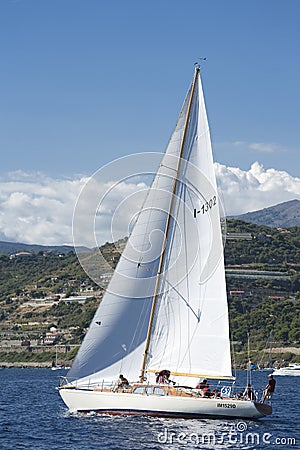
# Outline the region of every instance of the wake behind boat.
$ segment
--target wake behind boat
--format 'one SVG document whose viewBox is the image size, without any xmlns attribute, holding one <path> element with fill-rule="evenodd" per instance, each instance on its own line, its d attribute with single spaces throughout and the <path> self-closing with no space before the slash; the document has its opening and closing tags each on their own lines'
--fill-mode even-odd
<svg viewBox="0 0 300 450">
<path fill-rule="evenodd" d="M 232 375 L 229 334 L 228 312 L 219 206 L 209 130 L 203 94 L 199 67 L 196 67 L 193 81 L 183 105 L 174 131 L 148 194 L 105 294 L 64 383 L 59 390 L 61 397 L 71 411 L 119 414 L 136 414 L 175 417 L 224 417 L 257 418 L 271 414 L 271 405 L 236 396 L 230 383 L 235 379 Z M 200 378 L 219 380 L 217 388 L 209 394 L 196 386 Z M 160 383 L 156 378 L 161 369 L 167 369 L 175 383 Z M 128 385 L 118 387 L 116 383 L 121 372 L 131 381 Z"/>
</svg>

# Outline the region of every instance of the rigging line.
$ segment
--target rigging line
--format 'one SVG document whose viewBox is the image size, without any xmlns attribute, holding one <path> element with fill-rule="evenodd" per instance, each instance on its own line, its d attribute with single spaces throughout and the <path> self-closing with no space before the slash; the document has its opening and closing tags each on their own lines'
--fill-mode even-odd
<svg viewBox="0 0 300 450">
<path fill-rule="evenodd" d="M 197 314 L 190 305 L 189 303 L 175 287 L 171 285 L 171 283 L 167 280 L 164 281 L 179 295 L 179 296 L 184 302 L 186 305 L 191 311 L 196 318 L 198 322 L 200 321 L 201 313 L 201 311 L 199 315 L 197 315 Z"/>
<path fill-rule="evenodd" d="M 192 373 L 192 362 L 190 356 L 190 346 L 193 341 L 194 338 L 196 334 L 196 327 L 194 327 L 194 331 L 193 331 L 191 336 L 188 340 L 188 345 L 186 346 L 186 350 L 184 354 L 183 353 L 181 362 L 184 361 L 185 358 L 187 354 L 188 353 L 190 364 L 190 370 Z"/>
<path fill-rule="evenodd" d="M 165 297 L 163 300 L 166 306 L 164 307 L 165 311 L 165 315 L 168 319 L 168 323 L 166 327 L 164 323 L 159 334 L 163 335 L 164 342 L 168 342 L 170 347 L 171 348 L 167 348 L 166 344 L 162 349 L 160 359 L 158 366 L 161 367 L 166 358 L 173 362 L 172 352 L 175 347 L 176 337 L 175 339 L 174 331 L 171 335 L 171 328 L 169 325 L 173 322 L 174 324 L 177 317 L 175 310 L 174 305 L 172 301 L 167 301 Z M 181 325 L 177 331 L 176 329 L 176 335 L 181 334 Z M 161 307 L 162 303 L 158 306 Z M 158 345 L 155 342 L 154 345 Z M 156 335 L 156 340 L 158 337 Z M 181 339 L 178 340 L 181 342 Z"/>
<path fill-rule="evenodd" d="M 183 186 L 183 183 L 181 188 L 184 194 L 184 202 L 186 205 L 187 201 L 187 200 L 190 196 L 189 190 L 185 184 Z M 190 344 L 187 348 L 188 354 L 188 358 L 190 370 L 191 370 L 192 366 L 192 362 L 191 349 Z M 188 275 L 187 273 L 186 276 L 186 285 L 188 298 L 190 298 L 190 290 L 191 292 L 190 285 Z M 191 338 L 190 334 L 191 330 L 191 319 L 189 314 L 188 317 L 188 338 L 189 342 L 191 342 Z M 186 251 L 185 254 L 185 260 L 186 258 L 185 265 L 187 269 L 188 267 L 188 251 Z M 188 239 L 187 235 L 184 236 L 185 240 L 185 248 L 188 249 Z M 184 222 L 186 225 L 187 218 L 186 211 L 184 211 Z M 199 324 L 200 320 L 200 314 L 199 313 L 198 324 Z M 199 312 L 200 313 L 199 308 L 198 309 L 198 314 Z M 194 331 L 195 333 L 195 329 L 194 327 Z"/>
<path fill-rule="evenodd" d="M 161 167 L 163 167 L 176 172 L 176 169 L 170 166 L 168 166 L 165 164 L 161 163 L 160 166 Z"/>
<path fill-rule="evenodd" d="M 202 201 L 208 201 L 210 197 L 209 193 L 205 195 L 204 193 L 200 191 L 198 187 L 191 180 L 191 179 L 184 176 L 181 182 L 185 184 L 188 188 L 188 192 L 192 191 L 198 200 L 201 198 Z M 199 176 L 200 175 L 205 178 L 210 185 L 213 189 L 213 191 L 218 197 L 218 189 L 213 186 L 203 172 L 197 169 L 198 175 Z M 190 166 L 194 164 L 189 162 Z M 191 199 L 191 203 L 192 203 L 192 199 L 190 198 Z"/>
<path fill-rule="evenodd" d="M 233 365 L 234 369 L 233 370 L 235 378 L 237 373 L 236 362 L 236 357 L 234 345 L 233 333 L 231 333 L 231 347 L 232 355 Z"/>
<path fill-rule="evenodd" d="M 189 181 L 189 185 L 190 185 L 191 189 L 187 189 L 187 193 L 191 204 L 193 204 L 193 200 L 191 192 L 193 192 L 194 195 L 195 193 L 197 200 L 199 197 L 197 196 L 200 196 L 202 200 L 206 201 L 206 197 L 196 188 L 194 184 L 190 182 L 186 177 L 185 180 Z M 201 305 L 201 309 L 199 312 L 199 320 L 200 322 L 201 310 L 203 309 L 205 301 L 205 296 L 203 293 L 202 298 Z M 200 256 L 200 260 L 199 260 L 201 267 L 203 262 L 201 258 L 201 253 Z M 200 286 L 202 290 L 203 288 L 201 284 L 199 280 L 199 286 Z M 204 287 L 205 291 L 207 288 L 205 285 Z M 188 183 L 185 184 L 188 186 Z"/>
<path fill-rule="evenodd" d="M 192 191 L 194 195 L 195 193 L 196 192 L 192 190 L 194 189 L 187 189 L 187 194 L 189 198 L 191 204 L 193 205 L 193 202 L 194 200 L 191 193 Z M 199 247 L 199 242 L 198 244 L 198 250 L 197 254 L 198 258 L 198 262 L 200 265 L 201 268 L 203 264 Z M 205 296 L 202 296 L 201 307 L 201 308 L 199 307 L 199 320 L 200 322 L 201 311 L 203 308 L 204 304 L 204 300 Z M 198 200 L 197 194 L 199 193 L 201 197 L 205 200 L 205 198 L 199 191 L 197 192 L 196 193 L 196 197 Z M 200 287 L 200 295 L 202 288 L 201 283 L 197 283 Z M 190 185 L 193 187 L 194 187 L 192 184 Z M 198 232 L 199 234 L 199 230 L 198 228 Z M 200 298 L 201 300 L 201 295 Z M 199 303 L 197 304 L 199 305 Z M 206 287 L 205 288 L 206 290 Z"/>
<path fill-rule="evenodd" d="M 161 167 L 163 167 L 175 172 L 177 172 L 177 169 L 166 165 L 166 164 L 161 163 L 160 166 Z M 171 178 L 171 175 L 161 173 L 163 174 L 160 175 L 164 175 L 163 176 Z"/>
<path fill-rule="evenodd" d="M 137 268 L 143 268 L 152 273 L 155 273 L 156 271 L 150 267 L 145 264 L 141 262 L 140 261 L 137 265 Z"/>
</svg>

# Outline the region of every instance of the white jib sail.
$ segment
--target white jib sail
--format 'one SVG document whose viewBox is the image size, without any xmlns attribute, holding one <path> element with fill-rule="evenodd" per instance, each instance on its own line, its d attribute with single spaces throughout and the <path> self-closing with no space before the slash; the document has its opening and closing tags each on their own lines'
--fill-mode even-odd
<svg viewBox="0 0 300 450">
<path fill-rule="evenodd" d="M 178 174 L 178 160 L 186 121 L 191 90 L 188 94 L 159 169 L 109 285 L 67 377 L 69 381 L 76 380 L 78 384 L 116 380 L 121 372 L 131 380 L 138 380 L 142 363 L 151 309 L 157 278 L 157 273 L 162 252 L 168 215 L 172 213 L 166 241 L 162 272 L 159 277 L 158 299 L 147 362 L 147 370 L 168 369 L 175 372 L 191 375 L 198 374 L 217 376 L 231 376 L 231 371 L 227 305 L 222 244 L 218 203 L 209 132 L 200 78 L 198 74 L 194 92 L 180 169 Z M 178 180 L 173 202 L 173 189 L 175 176 Z M 179 381 L 187 381 L 184 374 Z"/>
</svg>

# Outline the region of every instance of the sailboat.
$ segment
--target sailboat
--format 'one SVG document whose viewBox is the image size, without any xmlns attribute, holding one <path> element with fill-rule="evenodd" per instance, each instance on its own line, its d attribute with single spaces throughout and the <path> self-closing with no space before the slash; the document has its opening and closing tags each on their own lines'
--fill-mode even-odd
<svg viewBox="0 0 300 450">
<path fill-rule="evenodd" d="M 55 360 L 52 361 L 51 371 L 52 370 L 59 370 L 63 369 L 63 366 L 59 365 L 58 362 L 58 349 L 56 345 L 56 351 Z"/>
<path fill-rule="evenodd" d="M 52 361 L 51 371 L 52 369 L 52 371 L 59 370 L 65 370 L 70 368 L 63 365 L 58 364 L 58 348 L 56 344 L 56 351 L 55 360 Z"/>
<path fill-rule="evenodd" d="M 200 66 L 196 65 L 192 82 L 185 99 L 176 125 L 151 186 L 108 287 L 72 365 L 58 391 L 71 412 L 91 412 L 118 415 L 143 415 L 165 417 L 197 418 L 201 417 L 258 418 L 272 413 L 271 405 L 235 398 L 233 391 L 227 302 L 220 214 L 209 129 L 200 74 Z M 201 378 L 217 384 L 217 388 L 208 394 L 197 385 Z M 129 384 L 119 385 L 117 381 L 121 373 L 129 380 Z M 171 378 L 160 382 L 158 375 L 163 369 Z"/>
<path fill-rule="evenodd" d="M 281 367 L 274 370 L 273 375 L 286 376 L 300 376 L 300 364 L 298 363 L 292 363 L 294 364 L 290 364 L 287 366 Z"/>
</svg>

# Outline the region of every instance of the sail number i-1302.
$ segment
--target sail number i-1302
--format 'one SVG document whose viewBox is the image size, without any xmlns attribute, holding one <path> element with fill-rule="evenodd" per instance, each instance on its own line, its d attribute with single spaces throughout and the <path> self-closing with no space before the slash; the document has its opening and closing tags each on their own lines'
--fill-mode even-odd
<svg viewBox="0 0 300 450">
<path fill-rule="evenodd" d="M 197 216 L 197 214 L 204 214 L 208 212 L 211 209 L 217 204 L 217 201 L 216 196 L 213 196 L 212 198 L 204 203 L 199 210 L 195 209 L 194 210 L 194 218 L 198 217 Z"/>
</svg>

